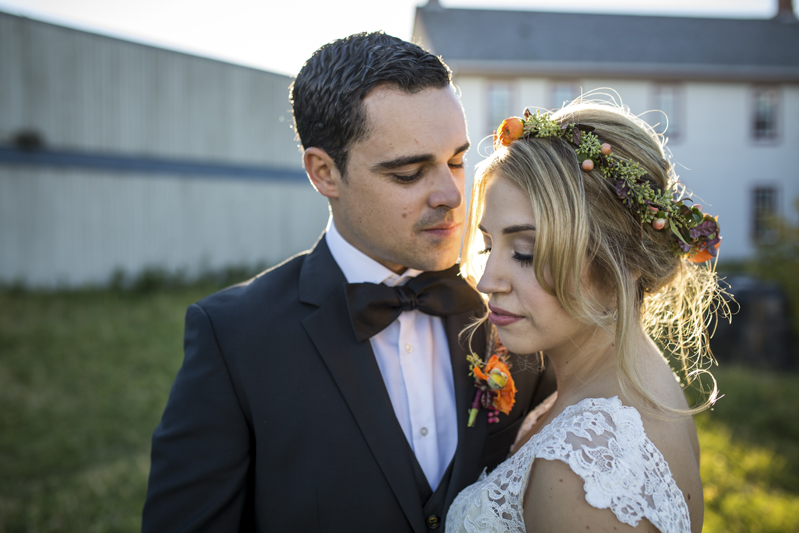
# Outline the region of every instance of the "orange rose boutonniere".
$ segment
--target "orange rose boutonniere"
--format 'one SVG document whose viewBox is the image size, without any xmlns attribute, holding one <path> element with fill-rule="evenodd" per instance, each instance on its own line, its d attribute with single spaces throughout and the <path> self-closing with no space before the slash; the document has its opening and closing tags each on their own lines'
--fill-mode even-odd
<svg viewBox="0 0 799 533">
<path fill-rule="evenodd" d="M 470 375 L 474 376 L 477 390 L 469 412 L 468 427 L 473 427 L 478 413 L 481 407 L 488 409 L 488 423 L 495 423 L 499 421 L 498 412 L 509 414 L 515 402 L 515 395 L 517 391 L 507 363 L 507 350 L 499 344 L 497 352 L 485 363 L 474 353 L 467 356 L 470 366 Z"/>
</svg>

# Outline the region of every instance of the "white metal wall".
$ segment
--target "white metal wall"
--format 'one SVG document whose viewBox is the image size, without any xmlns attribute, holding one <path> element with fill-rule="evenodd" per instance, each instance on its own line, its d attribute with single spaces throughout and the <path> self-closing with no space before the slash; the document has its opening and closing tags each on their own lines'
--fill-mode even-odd
<svg viewBox="0 0 799 533">
<path fill-rule="evenodd" d="M 32 286 L 70 286 L 105 283 L 117 268 L 135 276 L 144 268 L 185 269 L 190 276 L 206 269 L 275 263 L 311 246 L 324 229 L 328 214 L 326 201 L 296 174 L 301 171 L 301 157 L 293 134 L 288 96 L 289 77 L 79 31 L 0 13 L 0 146 L 11 147 L 14 135 L 26 129 L 41 133 L 47 150 L 99 156 L 163 159 L 179 163 L 254 166 L 289 176 L 287 180 L 243 179 L 223 175 L 201 176 L 186 172 L 121 171 L 108 168 L 62 167 L 0 162 L 0 282 L 19 282 Z"/>
<path fill-rule="evenodd" d="M 0 142 L 21 129 L 35 129 L 43 134 L 48 146 L 55 148 L 174 157 L 299 168 L 297 145 L 294 141 L 288 97 L 289 77 L 79 31 L 0 13 Z"/>
<path fill-rule="evenodd" d="M 755 250 L 751 237 L 751 192 L 757 185 L 776 185 L 780 191 L 780 213 L 794 222 L 798 218 L 793 204 L 799 196 L 799 170 L 794 163 L 799 156 L 799 84 L 780 84 L 780 138 L 774 143 L 758 143 L 751 139 L 752 93 L 754 85 L 742 82 L 697 82 L 685 81 L 681 83 L 683 101 L 682 134 L 667 144 L 682 182 L 694 192 L 698 202 L 707 207 L 707 211 L 719 217 L 723 238 L 720 259 L 735 260 L 750 256 Z M 487 87 L 491 80 L 481 76 L 463 76 L 455 80 L 460 90 L 473 146 L 498 125 L 488 125 Z M 617 90 L 623 102 L 637 115 L 653 109 L 654 83 L 645 80 L 595 79 L 576 79 L 573 83 L 585 92 L 610 87 Z M 525 106 L 547 108 L 552 106 L 552 80 L 545 78 L 525 77 L 513 80 L 520 104 L 517 114 L 521 114 Z M 469 162 L 472 166 L 490 152 L 490 142 L 483 140 L 480 154 L 470 154 Z"/>
<path fill-rule="evenodd" d="M 20 167 L 2 169 L 0 176 L 0 271 L 5 282 L 22 281 L 31 286 L 75 286 L 105 283 L 117 268 L 134 274 L 148 267 L 158 267 L 173 271 L 185 270 L 189 276 L 228 266 L 274 264 L 311 246 L 324 229 L 327 219 L 326 201 L 308 184 L 257 181 L 223 180 L 146 174 L 110 175 L 100 172 Z"/>
</svg>

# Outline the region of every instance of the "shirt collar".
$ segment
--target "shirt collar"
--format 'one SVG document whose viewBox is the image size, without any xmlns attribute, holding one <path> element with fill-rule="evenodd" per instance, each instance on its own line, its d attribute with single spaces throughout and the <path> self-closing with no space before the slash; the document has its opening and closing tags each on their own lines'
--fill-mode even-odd
<svg viewBox="0 0 799 533">
<path fill-rule="evenodd" d="M 328 224 L 325 237 L 330 252 L 349 283 L 355 283 L 368 282 L 377 284 L 381 283 L 391 286 L 403 285 L 409 280 L 419 275 L 423 271 L 408 269 L 401 274 L 397 274 L 363 253 L 343 238 L 336 228 L 334 221 L 331 215 Z"/>
</svg>

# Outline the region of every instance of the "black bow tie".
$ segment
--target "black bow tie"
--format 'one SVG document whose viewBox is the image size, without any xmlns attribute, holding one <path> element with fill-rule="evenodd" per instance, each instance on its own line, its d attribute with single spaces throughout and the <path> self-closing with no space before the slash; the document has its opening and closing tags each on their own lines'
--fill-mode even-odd
<svg viewBox="0 0 799 533">
<path fill-rule="evenodd" d="M 387 327 L 404 311 L 418 310 L 434 316 L 446 316 L 465 312 L 479 308 L 483 302 L 478 294 L 462 279 L 458 277 L 458 265 L 446 270 L 435 272 L 426 272 L 410 280 L 406 285 L 391 287 L 382 284 L 364 283 L 355 283 L 346 285 L 346 297 L 354 330 L 359 341 L 369 339 Z"/>
</svg>

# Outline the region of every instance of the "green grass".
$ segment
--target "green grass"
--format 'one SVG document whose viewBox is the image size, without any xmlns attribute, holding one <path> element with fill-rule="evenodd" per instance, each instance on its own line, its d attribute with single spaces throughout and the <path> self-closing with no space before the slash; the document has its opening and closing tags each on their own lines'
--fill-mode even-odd
<svg viewBox="0 0 799 533">
<path fill-rule="evenodd" d="M 786 532 L 799 530 L 799 375 L 756 372 L 749 369 L 722 367 L 714 371 L 723 396 L 712 411 L 707 411 L 695 417 L 702 450 L 701 474 L 704 484 L 705 506 L 705 532 Z"/>
<path fill-rule="evenodd" d="M 26 294 L 0 293 L 0 532 L 63 532 L 138 531 L 149 466 L 149 439 L 163 409 L 172 382 L 182 359 L 182 332 L 185 307 L 211 290 L 207 288 L 177 290 L 149 295 L 108 291 L 50 294 Z"/>
<path fill-rule="evenodd" d="M 160 417 L 170 387 L 182 359 L 182 332 L 185 307 L 216 288 L 206 286 L 170 289 L 147 294 L 116 291 L 92 291 L 51 294 L 0 292 L 0 532 L 138 532 L 149 467 L 150 436 Z M 705 532 L 759 532 L 794 531 L 799 523 L 799 375 L 720 367 L 714 372 L 724 396 L 713 409 L 696 417 L 703 452 L 702 468 L 706 505 Z"/>
</svg>

